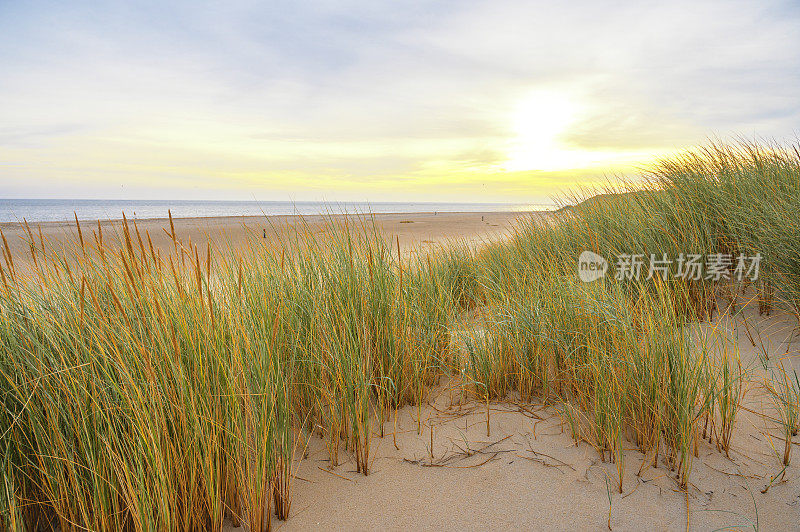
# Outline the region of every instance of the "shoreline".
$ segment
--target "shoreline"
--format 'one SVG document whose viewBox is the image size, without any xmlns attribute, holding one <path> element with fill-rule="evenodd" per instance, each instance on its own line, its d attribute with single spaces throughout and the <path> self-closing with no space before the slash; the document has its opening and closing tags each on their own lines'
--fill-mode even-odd
<svg viewBox="0 0 800 532">
<path fill-rule="evenodd" d="M 351 218 L 394 216 L 410 216 L 429 215 L 438 216 L 461 215 L 480 215 L 484 216 L 493 215 L 539 215 L 557 211 L 543 210 L 521 210 L 519 211 L 430 211 L 362 213 L 299 214 L 232 215 L 228 216 L 189 216 L 183 217 L 173 216 L 172 221 L 200 221 L 204 220 L 215 221 L 245 221 L 267 219 L 296 219 L 353 217 Z M 75 219 L 68 220 L 55 220 L 27 221 L 28 225 L 33 228 L 40 225 L 54 227 L 75 226 Z M 102 224 L 117 224 L 123 222 L 123 218 L 96 219 L 78 219 L 82 226 L 87 223 L 96 226 L 98 222 Z M 127 222 L 156 222 L 169 223 L 170 217 L 150 217 L 144 218 L 128 217 Z M 0 228 L 24 228 L 25 222 L 0 221 Z"/>
</svg>

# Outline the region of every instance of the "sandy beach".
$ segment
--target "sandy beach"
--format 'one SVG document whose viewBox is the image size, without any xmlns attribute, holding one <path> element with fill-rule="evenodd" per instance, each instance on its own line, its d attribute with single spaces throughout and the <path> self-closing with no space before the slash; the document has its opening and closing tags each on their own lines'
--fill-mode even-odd
<svg viewBox="0 0 800 532">
<path fill-rule="evenodd" d="M 536 214 L 521 212 L 471 212 L 467 213 L 404 213 L 371 215 L 376 225 L 386 238 L 398 239 L 403 253 L 412 253 L 452 241 L 466 241 L 476 244 L 501 237 L 508 232 L 517 221 Z M 342 222 L 342 215 L 331 216 L 308 216 L 206 217 L 173 219 L 176 234 L 184 243 L 196 245 L 203 251 L 209 242 L 214 249 L 239 252 L 251 245 L 272 245 L 282 232 L 297 230 L 323 236 L 330 228 L 330 219 Z M 30 227 L 37 241 L 40 234 L 52 249 L 75 245 L 79 240 L 76 223 L 72 221 L 32 223 Z M 20 268 L 30 264 L 30 249 L 28 233 L 24 225 L 17 223 L 0 223 L 0 227 L 7 240 L 15 261 Z M 156 250 L 167 252 L 173 247 L 169 219 L 142 219 L 134 222 L 144 237 L 149 234 Z M 100 227 L 107 242 L 121 243 L 122 220 L 100 221 Z M 98 220 L 81 220 L 80 224 L 85 238 L 90 242 L 98 229 Z M 128 220 L 133 230 L 134 220 Z"/>
</svg>

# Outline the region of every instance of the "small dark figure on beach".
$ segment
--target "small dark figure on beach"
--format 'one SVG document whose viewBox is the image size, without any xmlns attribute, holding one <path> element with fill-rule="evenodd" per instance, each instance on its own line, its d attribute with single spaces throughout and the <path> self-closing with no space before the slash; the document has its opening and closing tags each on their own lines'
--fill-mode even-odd
<svg viewBox="0 0 800 532">
<path fill-rule="evenodd" d="M 267 235 L 266 234 L 266 229 L 263 229 L 263 239 L 266 239 Z"/>
</svg>

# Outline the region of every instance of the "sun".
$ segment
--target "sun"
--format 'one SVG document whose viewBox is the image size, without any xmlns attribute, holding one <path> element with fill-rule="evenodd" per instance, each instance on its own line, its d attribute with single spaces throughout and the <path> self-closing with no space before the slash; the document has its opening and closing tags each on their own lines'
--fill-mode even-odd
<svg viewBox="0 0 800 532">
<path fill-rule="evenodd" d="M 632 150 L 596 149 L 569 142 L 567 138 L 571 131 L 578 131 L 598 112 L 595 104 L 575 93 L 541 89 L 528 93 L 514 108 L 507 119 L 511 124 L 512 137 L 506 142 L 506 160 L 498 167 L 508 172 L 541 171 L 545 172 L 572 171 L 590 171 L 604 173 L 611 169 L 626 171 L 634 168 L 634 163 L 640 163 L 654 159 L 660 152 L 653 150 Z"/>
<path fill-rule="evenodd" d="M 552 91 L 539 90 L 531 93 L 515 107 L 512 117 L 514 137 L 510 144 L 507 161 L 503 167 L 509 171 L 536 170 L 554 170 L 568 168 L 578 162 L 575 152 L 563 146 L 559 139 L 577 119 L 580 113 L 580 107 L 567 95 Z"/>
</svg>

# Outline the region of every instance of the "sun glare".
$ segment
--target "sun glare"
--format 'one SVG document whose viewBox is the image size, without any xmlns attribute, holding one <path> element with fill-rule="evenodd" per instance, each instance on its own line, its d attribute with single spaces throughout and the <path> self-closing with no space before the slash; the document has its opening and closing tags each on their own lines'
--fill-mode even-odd
<svg viewBox="0 0 800 532">
<path fill-rule="evenodd" d="M 578 106 L 568 96 L 549 91 L 538 91 L 531 94 L 516 107 L 513 114 L 513 127 L 516 137 L 512 140 L 505 169 L 511 171 L 534 170 L 553 170 L 571 166 L 573 153 L 564 147 L 559 140 L 559 136 L 574 122 L 579 112 Z"/>
</svg>

